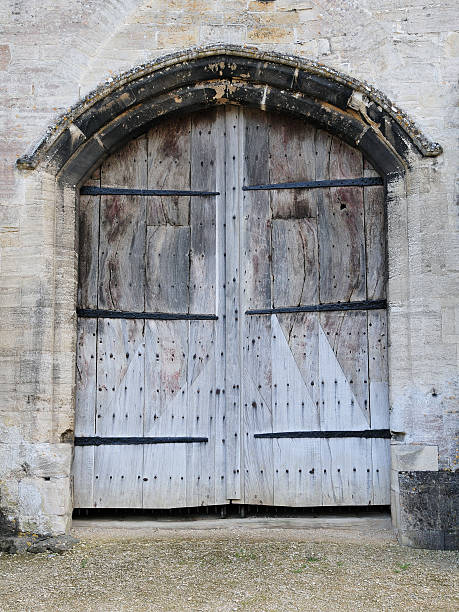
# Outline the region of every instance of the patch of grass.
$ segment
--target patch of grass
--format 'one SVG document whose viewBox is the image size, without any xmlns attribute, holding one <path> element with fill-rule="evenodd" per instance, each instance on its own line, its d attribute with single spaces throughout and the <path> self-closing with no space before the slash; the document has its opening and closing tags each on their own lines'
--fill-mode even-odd
<svg viewBox="0 0 459 612">
<path fill-rule="evenodd" d="M 394 570 L 395 573 L 399 573 L 402 571 L 406 571 L 412 565 L 409 563 L 398 563 L 396 568 Z"/>
<path fill-rule="evenodd" d="M 258 557 L 257 556 L 254 552 L 249 552 L 245 550 L 235 551 L 235 557 L 239 559 L 246 560 L 254 560 Z"/>
<path fill-rule="evenodd" d="M 320 558 L 313 556 L 309 556 L 308 558 L 307 556 L 305 563 L 304 563 L 298 568 L 293 570 L 294 573 L 300 573 L 307 569 L 309 564 L 314 563 L 320 562 L 321 560 Z"/>
<path fill-rule="evenodd" d="M 87 566 L 87 559 L 82 559 L 81 562 L 81 567 L 84 568 Z"/>
</svg>

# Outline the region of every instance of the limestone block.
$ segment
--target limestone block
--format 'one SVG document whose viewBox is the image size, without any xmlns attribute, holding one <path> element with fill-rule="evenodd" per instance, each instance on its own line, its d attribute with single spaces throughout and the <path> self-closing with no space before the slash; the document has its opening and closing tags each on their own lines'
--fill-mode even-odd
<svg viewBox="0 0 459 612">
<path fill-rule="evenodd" d="M 411 444 L 407 445 L 401 444 L 399 445 L 391 445 L 391 466 L 393 471 L 421 471 L 425 470 L 434 471 L 438 471 L 438 446 L 434 445 L 421 445 Z"/>
</svg>

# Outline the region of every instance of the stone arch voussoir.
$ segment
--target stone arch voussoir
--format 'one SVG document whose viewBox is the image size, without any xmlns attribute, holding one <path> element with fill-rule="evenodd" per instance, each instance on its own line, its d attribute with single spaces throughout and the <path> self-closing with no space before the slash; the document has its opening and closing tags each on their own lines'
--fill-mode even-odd
<svg viewBox="0 0 459 612">
<path fill-rule="evenodd" d="M 237 104 L 290 113 L 301 117 L 338 136 L 351 145 L 357 147 L 382 175 L 389 178 L 399 175 L 419 156 L 434 156 L 441 153 L 441 146 L 427 140 L 410 120 L 382 94 L 370 86 L 311 61 L 272 53 L 262 53 L 252 48 L 218 45 L 176 54 L 136 68 L 100 87 L 71 109 L 53 126 L 32 153 L 19 159 L 17 163 L 19 168 L 32 169 L 42 166 L 66 185 L 79 185 L 100 161 L 130 139 L 146 130 L 153 122 L 179 112 L 188 112 L 226 103 Z"/>
</svg>

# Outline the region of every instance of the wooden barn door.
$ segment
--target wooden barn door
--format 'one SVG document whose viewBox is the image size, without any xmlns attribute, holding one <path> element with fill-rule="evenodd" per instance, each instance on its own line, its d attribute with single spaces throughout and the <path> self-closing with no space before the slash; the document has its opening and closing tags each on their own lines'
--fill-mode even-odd
<svg viewBox="0 0 459 612">
<path fill-rule="evenodd" d="M 300 121 L 259 111 L 227 107 L 179 118 L 158 125 L 110 157 L 80 192 L 77 384 L 74 475 L 74 507 L 166 508 L 235 503 L 300 506 L 388 504 L 389 486 L 385 287 L 385 238 L 383 190 L 376 175 L 357 152 L 335 138 Z"/>
</svg>

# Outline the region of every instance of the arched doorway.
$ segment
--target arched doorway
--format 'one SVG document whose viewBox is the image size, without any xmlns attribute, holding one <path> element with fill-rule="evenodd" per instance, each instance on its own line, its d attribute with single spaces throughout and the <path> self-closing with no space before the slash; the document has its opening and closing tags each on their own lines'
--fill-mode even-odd
<svg viewBox="0 0 459 612">
<path fill-rule="evenodd" d="M 303 119 L 277 113 L 228 105 L 173 117 L 157 123 L 106 159 L 82 190 L 80 205 L 76 423 L 75 434 L 74 490 L 76 507 L 170 508 L 235 503 L 293 506 L 364 506 L 389 504 L 389 426 L 386 312 L 386 226 L 383 181 L 358 150 Z"/>
</svg>

